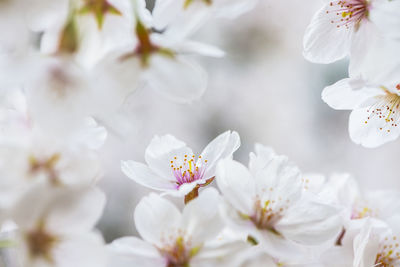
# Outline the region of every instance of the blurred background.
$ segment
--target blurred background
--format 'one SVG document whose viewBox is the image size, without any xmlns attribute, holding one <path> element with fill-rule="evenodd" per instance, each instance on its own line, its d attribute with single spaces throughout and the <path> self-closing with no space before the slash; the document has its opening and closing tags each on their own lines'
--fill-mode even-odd
<svg viewBox="0 0 400 267">
<path fill-rule="evenodd" d="M 100 185 L 109 198 L 105 213 L 99 227 L 108 242 L 121 236 L 134 234 L 133 213 L 134 208 L 142 196 L 150 192 L 123 175 L 120 170 L 120 159 L 144 160 L 144 152 L 152 137 L 169 133 L 184 141 L 198 154 L 217 135 L 227 130 L 235 130 L 241 135 L 242 146 L 235 154 L 236 159 L 247 164 L 249 153 L 257 142 L 273 147 L 277 153 L 286 155 L 306 173 L 313 172 L 329 175 L 335 172 L 350 172 L 357 178 L 362 188 L 368 189 L 399 188 L 400 182 L 397 172 L 399 167 L 396 156 L 400 145 L 399 141 L 390 143 L 376 149 L 366 149 L 351 142 L 348 133 L 348 111 L 334 111 L 322 101 L 320 96 L 323 88 L 347 76 L 347 62 L 343 61 L 328 65 L 313 64 L 304 60 L 302 54 L 302 42 L 303 34 L 314 13 L 322 6 L 322 0 L 280 0 L 261 0 L 256 9 L 234 20 L 212 20 L 193 38 L 218 46 L 227 52 L 223 59 L 200 59 L 203 66 L 209 73 L 209 83 L 207 91 L 201 99 L 191 104 L 177 104 L 160 97 L 155 91 L 142 89 L 135 92 L 127 101 L 122 111 L 130 119 L 123 133 L 111 133 L 102 152 L 105 176 Z"/>
</svg>

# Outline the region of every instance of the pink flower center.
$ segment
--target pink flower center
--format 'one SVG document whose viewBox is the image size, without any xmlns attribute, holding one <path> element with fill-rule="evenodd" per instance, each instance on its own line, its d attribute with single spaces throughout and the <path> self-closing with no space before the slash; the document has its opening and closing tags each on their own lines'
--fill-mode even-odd
<svg viewBox="0 0 400 267">
<path fill-rule="evenodd" d="M 335 25 L 338 28 L 344 27 L 348 29 L 354 26 L 358 27 L 360 23 L 363 19 L 368 17 L 368 10 L 369 4 L 367 0 L 343 0 L 339 1 L 334 1 L 330 2 L 330 6 L 326 12 L 327 14 L 332 16 L 331 23 Z"/>
<path fill-rule="evenodd" d="M 170 161 L 172 171 L 176 179 L 176 183 L 178 187 L 186 183 L 190 183 L 204 178 L 205 170 L 206 170 L 207 160 L 203 160 L 201 155 L 195 162 L 195 155 L 189 156 L 185 154 L 183 159 L 179 159 L 178 157 L 174 157 L 174 159 Z"/>
</svg>

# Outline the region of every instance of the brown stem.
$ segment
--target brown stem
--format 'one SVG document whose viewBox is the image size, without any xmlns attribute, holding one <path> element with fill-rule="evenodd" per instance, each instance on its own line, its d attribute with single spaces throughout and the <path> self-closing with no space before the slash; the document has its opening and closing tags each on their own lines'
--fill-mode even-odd
<svg viewBox="0 0 400 267">
<path fill-rule="evenodd" d="M 187 204 L 192 200 L 198 197 L 199 193 L 198 191 L 200 187 L 199 185 L 195 185 L 197 186 L 190 192 L 186 195 L 185 194 L 184 203 Z"/>
</svg>

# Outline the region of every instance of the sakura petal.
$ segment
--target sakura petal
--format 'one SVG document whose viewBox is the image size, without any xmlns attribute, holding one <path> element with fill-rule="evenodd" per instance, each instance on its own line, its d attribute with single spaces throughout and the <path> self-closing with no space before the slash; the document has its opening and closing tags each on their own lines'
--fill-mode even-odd
<svg viewBox="0 0 400 267">
<path fill-rule="evenodd" d="M 145 152 L 145 159 L 150 168 L 157 173 L 157 175 L 164 178 L 173 177 L 173 169 L 171 166 L 171 161 L 177 163 L 175 159 L 183 161 L 184 155 L 188 155 L 189 156 L 193 154 L 190 148 L 187 147 L 185 143 L 177 139 L 171 135 L 165 135 L 160 137 L 156 135 L 151 141 Z"/>
<path fill-rule="evenodd" d="M 317 245 L 334 238 L 339 234 L 342 228 L 341 219 L 339 215 L 339 209 L 333 206 L 322 203 L 312 197 L 307 196 L 290 208 L 276 226 L 276 230 L 284 235 L 286 238 L 302 244 L 311 245 Z"/>
<path fill-rule="evenodd" d="M 351 41 L 352 29 L 348 29 L 345 27 L 336 28 L 338 27 L 330 21 L 332 21 L 332 16 L 336 16 L 336 13 L 331 15 L 326 12 L 328 12 L 329 2 L 326 6 L 319 10 L 314 16 L 305 33 L 303 43 L 304 47 L 304 51 L 303 53 L 306 59 L 312 62 L 319 63 L 330 63 L 343 58 L 349 54 L 349 52 Z"/>
<path fill-rule="evenodd" d="M 376 147 L 388 142 L 395 140 L 400 134 L 400 127 L 390 127 L 391 122 L 387 122 L 383 119 L 379 118 L 379 116 L 370 116 L 368 111 L 370 107 L 365 108 L 354 109 L 350 115 L 349 124 L 349 131 L 352 141 L 363 146 L 371 148 Z"/>
<path fill-rule="evenodd" d="M 185 207 L 183 211 L 182 218 L 182 226 L 186 231 L 187 234 L 191 236 L 193 246 L 201 245 L 204 241 L 212 239 L 221 231 L 224 225 L 221 218 L 219 213 L 219 209 L 220 197 L 217 190 L 213 188 L 209 188 L 201 192 L 199 196 L 195 199 L 189 202 Z"/>
<path fill-rule="evenodd" d="M 157 248 L 150 244 L 136 237 L 124 237 L 113 241 L 107 248 L 110 252 L 111 256 L 110 263 L 116 266 L 126 267 L 133 266 L 142 266 L 147 267 L 156 266 L 160 266 L 166 261 L 161 256 Z"/>
<path fill-rule="evenodd" d="M 176 189 L 176 184 L 173 183 L 176 181 L 165 179 L 169 177 L 161 177 L 154 173 L 149 167 L 144 164 L 138 162 L 132 161 L 121 161 L 121 169 L 124 174 L 139 184 L 156 190 L 169 190 Z"/>
<path fill-rule="evenodd" d="M 330 86 L 326 87 L 322 93 L 322 99 L 330 106 L 335 109 L 341 110 L 344 109 L 353 109 L 358 107 L 367 100 L 376 96 L 384 94 L 383 90 L 379 88 L 370 87 L 366 87 L 366 81 L 362 79 L 352 78 L 347 78 L 341 80 Z"/>
<path fill-rule="evenodd" d="M 205 164 L 206 170 L 204 176 L 205 180 L 211 178 L 216 175 L 215 174 L 216 165 L 219 160 L 224 158 L 231 157 L 234 152 L 239 148 L 240 144 L 240 138 L 237 132 L 233 132 L 227 131 L 221 134 L 208 144 L 201 154 L 201 159 L 198 160 L 198 164 L 199 163 Z M 207 162 L 204 161 L 207 160 Z"/>
<path fill-rule="evenodd" d="M 143 239 L 148 242 L 161 247 L 163 238 L 167 238 L 169 233 L 178 227 L 181 220 L 181 215 L 179 211 L 172 203 L 161 197 L 153 193 L 141 200 L 137 206 L 134 213 L 134 219 L 137 230 Z"/>
<path fill-rule="evenodd" d="M 191 102 L 201 97 L 205 90 L 207 85 L 207 74 L 201 67 L 185 58 L 178 56 L 173 58 L 162 56 L 153 56 L 151 60 L 151 67 L 148 72 L 145 72 L 146 80 L 150 86 L 162 95 L 174 101 L 188 103 L 186 102 Z"/>
<path fill-rule="evenodd" d="M 217 166 L 217 171 L 216 178 L 218 186 L 225 198 L 233 207 L 241 212 L 246 215 L 250 214 L 253 208 L 253 199 L 256 193 L 255 189 L 255 185 L 254 181 L 246 167 L 239 163 L 231 159 L 227 158 L 219 162 Z"/>
<path fill-rule="evenodd" d="M 63 237 L 61 243 L 55 247 L 53 254 L 54 260 L 56 266 L 65 267 L 69 267 L 72 265 L 78 267 L 103 267 L 107 266 L 107 256 L 104 245 L 104 241 L 99 233 L 82 233 L 78 235 L 71 235 Z"/>
</svg>

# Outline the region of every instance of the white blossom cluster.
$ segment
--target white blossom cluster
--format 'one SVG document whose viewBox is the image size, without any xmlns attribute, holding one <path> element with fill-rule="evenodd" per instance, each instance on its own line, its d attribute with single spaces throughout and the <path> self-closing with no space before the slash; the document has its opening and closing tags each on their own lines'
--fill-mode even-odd
<svg viewBox="0 0 400 267">
<path fill-rule="evenodd" d="M 304 55 L 306 59 L 316 63 L 330 63 L 350 55 L 349 78 L 344 79 L 324 89 L 322 96 L 323 100 L 334 109 L 347 110 L 352 110 L 349 121 L 349 131 L 351 139 L 356 143 L 368 147 L 377 147 L 387 142 L 395 140 L 400 134 L 400 30 L 400 21 L 399 16 L 400 2 L 396 0 L 346 0 L 332 1 L 326 0 L 325 4 L 315 15 L 306 31 L 304 38 Z"/>
<path fill-rule="evenodd" d="M 147 147 L 144 156 L 145 163 L 129 160 L 121 160 L 121 171 L 138 184 L 155 191 L 141 199 L 133 212 L 134 226 L 140 237 L 124 237 L 107 244 L 96 227 L 106 203 L 105 194 L 97 187 L 103 173 L 99 154 L 107 136 L 119 127 L 119 111 L 129 96 L 139 88 L 148 87 L 172 101 L 190 102 L 200 98 L 207 86 L 207 73 L 196 61 L 196 56 L 222 57 L 225 52 L 216 47 L 190 39 L 213 18 L 235 19 L 255 6 L 258 0 L 157 0 L 151 9 L 144 0 L 0 0 L 0 255 L 7 267 L 154 267 L 224 266 L 235 267 L 259 266 L 400 267 L 400 193 L 394 190 L 363 192 L 349 174 L 336 174 L 328 178 L 318 174 L 304 173 L 285 156 L 278 155 L 269 147 L 256 143 L 247 167 L 233 158 L 241 143 L 238 132 L 227 131 L 219 135 L 197 154 L 182 141 L 171 135 L 155 136 Z M 303 53 L 308 60 L 326 64 L 350 55 L 349 78 L 326 88 L 321 96 L 332 108 L 353 110 L 350 120 L 350 136 L 355 142 L 371 148 L 393 140 L 400 134 L 400 67 L 400 15 L 399 0 L 342 0 L 327 3 L 315 16 L 306 32 Z M 185 204 L 183 209 L 173 203 L 176 199 Z"/>
</svg>

